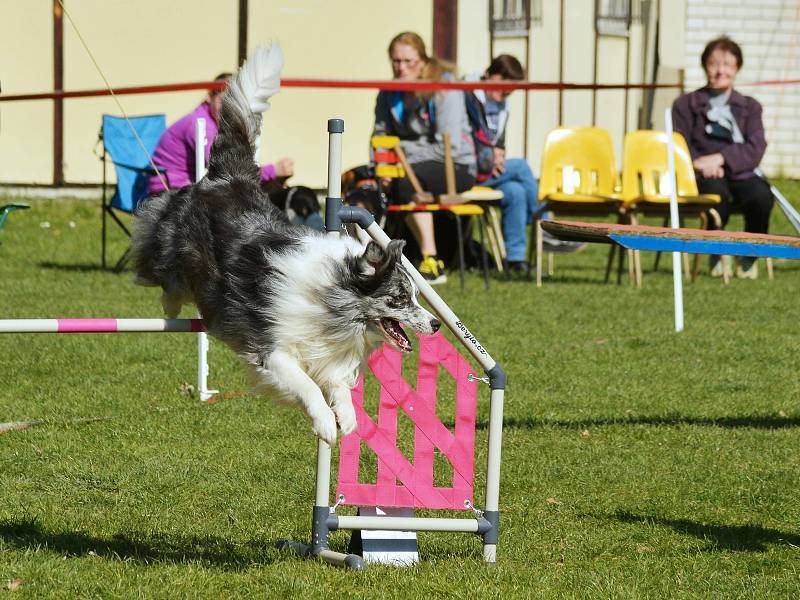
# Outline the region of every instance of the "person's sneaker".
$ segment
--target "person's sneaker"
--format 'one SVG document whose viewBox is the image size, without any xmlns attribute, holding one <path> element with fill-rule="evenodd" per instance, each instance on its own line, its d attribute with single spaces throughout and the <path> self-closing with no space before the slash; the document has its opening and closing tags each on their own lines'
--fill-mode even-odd
<svg viewBox="0 0 800 600">
<path fill-rule="evenodd" d="M 742 279 L 757 279 L 758 275 L 757 257 L 740 257 L 736 272 L 736 277 Z"/>
<path fill-rule="evenodd" d="M 723 257 L 719 255 L 710 255 L 709 259 L 710 275 L 715 278 L 723 277 L 726 273 L 729 275 L 731 274 L 730 267 L 727 256 Z"/>
<path fill-rule="evenodd" d="M 419 272 L 430 285 L 435 285 L 444 283 L 447 281 L 447 277 L 444 271 L 444 262 L 433 256 L 424 256 L 418 268 Z"/>
<path fill-rule="evenodd" d="M 542 230 L 543 251 L 554 253 L 567 253 L 579 251 L 583 249 L 587 246 L 587 242 L 581 242 L 561 240 L 544 230 Z"/>
</svg>

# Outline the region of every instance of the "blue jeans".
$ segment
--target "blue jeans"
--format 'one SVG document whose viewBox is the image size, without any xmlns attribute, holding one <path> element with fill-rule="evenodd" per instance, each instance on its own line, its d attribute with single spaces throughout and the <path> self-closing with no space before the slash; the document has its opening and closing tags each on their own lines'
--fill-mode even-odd
<svg viewBox="0 0 800 600">
<path fill-rule="evenodd" d="M 505 170 L 500 176 L 491 178 L 481 184 L 503 192 L 504 197 L 501 202 L 503 235 L 505 239 L 508 262 L 526 261 L 526 227 L 538 207 L 538 184 L 526 160 L 514 158 L 506 160 Z"/>
</svg>

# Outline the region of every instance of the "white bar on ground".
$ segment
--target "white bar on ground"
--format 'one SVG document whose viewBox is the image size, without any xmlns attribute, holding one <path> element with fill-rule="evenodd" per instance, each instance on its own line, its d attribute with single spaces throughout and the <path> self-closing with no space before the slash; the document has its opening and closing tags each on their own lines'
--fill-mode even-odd
<svg viewBox="0 0 800 600">
<path fill-rule="evenodd" d="M 478 533 L 479 521 L 471 518 L 408 518 L 387 516 L 383 517 L 338 516 L 338 529 L 377 529 L 385 531 L 432 531 Z"/>
<path fill-rule="evenodd" d="M 667 137 L 668 165 L 671 192 L 670 197 L 670 211 L 671 225 L 673 229 L 679 228 L 680 222 L 677 201 L 677 185 L 674 156 L 673 126 L 672 121 L 671 108 L 666 108 L 665 113 L 665 126 Z M 673 252 L 674 305 L 675 311 L 675 332 L 681 332 L 684 328 L 683 299 L 682 292 L 682 269 L 680 253 Z"/>
</svg>

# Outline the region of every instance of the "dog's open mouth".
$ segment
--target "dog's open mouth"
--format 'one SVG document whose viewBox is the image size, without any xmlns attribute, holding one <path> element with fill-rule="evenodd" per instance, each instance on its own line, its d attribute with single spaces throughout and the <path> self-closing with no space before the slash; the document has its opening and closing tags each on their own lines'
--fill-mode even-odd
<svg viewBox="0 0 800 600">
<path fill-rule="evenodd" d="M 380 326 L 383 333 L 387 340 L 395 347 L 399 350 L 405 352 L 412 352 L 412 345 L 408 337 L 397 320 L 386 318 L 382 318 L 380 321 Z"/>
</svg>

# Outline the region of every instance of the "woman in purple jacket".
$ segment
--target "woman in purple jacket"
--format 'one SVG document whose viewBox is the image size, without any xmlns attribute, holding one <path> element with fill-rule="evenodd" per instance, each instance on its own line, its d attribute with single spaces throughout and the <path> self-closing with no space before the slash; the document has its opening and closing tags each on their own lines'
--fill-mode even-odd
<svg viewBox="0 0 800 600">
<path fill-rule="evenodd" d="M 709 41 L 700 58 L 708 80 L 706 86 L 678 98 L 672 106 L 674 129 L 685 137 L 692 157 L 700 193 L 720 194 L 722 202 L 716 209 L 720 215 L 722 229 L 727 223 L 731 208 L 743 213 L 745 221 L 745 231 L 755 233 L 767 233 L 773 198 L 768 183 L 755 173 L 767 146 L 762 121 L 762 106 L 754 99 L 740 94 L 733 89 L 735 78 L 744 61 L 738 44 L 725 36 Z M 742 257 L 736 272 L 738 277 L 755 279 L 757 275 L 756 257 Z M 719 256 L 711 256 L 711 276 L 722 276 L 724 267 Z"/>
<path fill-rule="evenodd" d="M 154 163 L 165 169 L 166 183 L 174 189 L 189 185 L 195 181 L 195 160 L 196 132 L 195 125 L 197 118 L 204 118 L 206 122 L 206 133 L 205 160 L 207 164 L 212 143 L 218 132 L 217 118 L 220 111 L 225 90 L 209 90 L 207 98 L 191 112 L 172 124 L 164 133 L 160 139 L 153 155 Z M 284 180 L 293 174 L 294 161 L 289 158 L 281 158 L 277 163 L 262 165 L 261 170 L 262 183 Z M 158 193 L 164 190 L 163 179 L 158 176 L 152 176 L 149 182 L 148 190 L 150 194 Z M 226 81 L 231 77 L 231 73 L 222 73 L 216 77 L 214 81 Z"/>
</svg>

